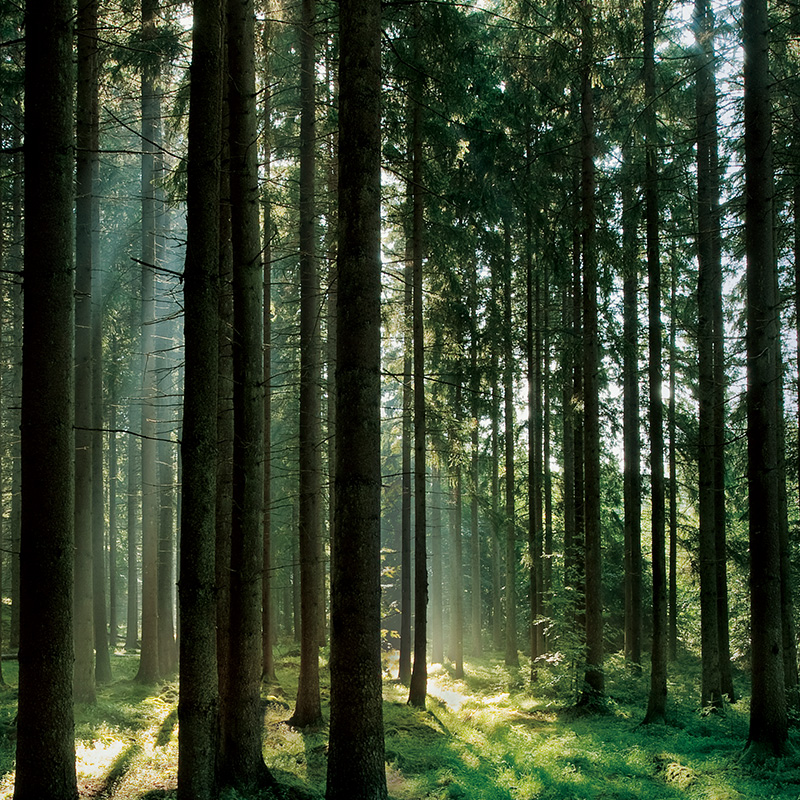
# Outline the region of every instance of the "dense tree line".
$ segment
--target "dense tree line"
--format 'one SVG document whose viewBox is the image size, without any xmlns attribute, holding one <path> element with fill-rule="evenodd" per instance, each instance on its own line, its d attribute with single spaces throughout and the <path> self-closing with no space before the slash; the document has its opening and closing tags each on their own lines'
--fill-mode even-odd
<svg viewBox="0 0 800 800">
<path fill-rule="evenodd" d="M 17 797 L 76 797 L 71 705 L 95 702 L 95 686 L 113 680 L 109 654 L 116 646 L 140 653 L 139 681 L 181 676 L 179 796 L 210 799 L 223 788 L 277 790 L 261 753 L 261 687 L 274 679 L 274 643 L 300 643 L 300 685 L 290 724 L 304 729 L 321 724 L 320 665 L 331 668 L 328 797 L 386 797 L 381 715 L 381 652 L 392 651 L 411 706 L 426 707 L 428 664 L 449 661 L 460 678 L 472 658 L 494 650 L 514 669 L 524 661 L 534 690 L 543 665 L 558 663 L 575 703 L 592 710 L 606 703 L 605 659 L 619 651 L 633 674 L 651 679 L 646 724 L 669 720 L 668 675 L 691 657 L 703 666 L 697 706 L 721 712 L 742 693 L 752 695 L 747 758 L 785 753 L 790 714 L 799 704 L 794 598 L 799 494 L 800 228 L 798 224 L 795 19 L 784 7 L 743 0 L 741 21 L 728 5 L 645 2 L 629 11 L 607 3 L 379 3 L 375 0 L 157 3 L 44 0 L 3 8 L 0 96 L 0 336 L 2 588 L 11 609 L 6 647 L 20 655 Z"/>
</svg>

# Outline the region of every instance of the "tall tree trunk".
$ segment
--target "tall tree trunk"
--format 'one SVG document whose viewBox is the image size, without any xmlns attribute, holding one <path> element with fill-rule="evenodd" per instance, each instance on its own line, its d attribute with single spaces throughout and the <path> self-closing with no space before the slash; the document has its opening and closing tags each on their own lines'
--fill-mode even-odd
<svg viewBox="0 0 800 800">
<path fill-rule="evenodd" d="M 322 599 L 321 520 L 321 426 L 320 417 L 321 351 L 319 323 L 321 318 L 319 279 L 317 271 L 315 209 L 315 152 L 316 148 L 315 93 L 316 70 L 315 59 L 315 0 L 303 0 L 301 5 L 300 34 L 301 111 L 300 130 L 300 221 L 299 244 L 301 306 L 300 313 L 300 409 L 299 432 L 299 523 L 301 583 L 301 659 L 296 708 L 289 722 L 296 727 L 317 726 L 322 719 L 319 679 L 320 606 Z"/>
<path fill-rule="evenodd" d="M 511 236 L 510 223 L 507 218 L 504 222 L 504 245 L 503 268 L 504 277 L 503 296 L 504 330 L 503 334 L 504 358 L 504 375 L 503 388 L 504 396 L 505 494 L 505 574 L 506 578 L 505 593 L 505 665 L 516 667 L 519 663 L 517 639 L 516 608 L 516 560 L 515 470 L 514 465 L 515 428 L 513 391 L 514 377 L 512 299 L 512 280 L 513 270 L 511 254 Z"/>
<path fill-rule="evenodd" d="M 434 461 L 432 469 L 430 516 L 431 583 L 430 594 L 431 662 L 440 664 L 444 662 L 444 628 L 443 611 L 444 607 L 443 586 L 443 547 L 442 543 L 444 495 L 442 489 L 441 456 Z"/>
<path fill-rule="evenodd" d="M 102 307 L 102 287 L 99 274 L 94 281 L 92 311 L 92 458 L 92 535 L 93 615 L 95 662 L 95 679 L 98 684 L 110 683 L 112 679 L 106 608 L 106 567 L 103 438 L 104 413 L 103 406 L 103 362 Z M 96 202 L 93 213 L 93 252 L 99 252 L 99 208 Z M 99 162 L 94 169 L 99 170 Z"/>
<path fill-rule="evenodd" d="M 401 509 L 401 628 L 398 679 L 404 685 L 408 685 L 411 678 L 412 623 L 412 542 L 411 537 L 412 479 L 411 468 L 413 397 L 413 261 L 410 238 L 407 236 L 406 245 L 407 254 L 404 272 L 404 355 L 402 401 L 403 406 L 401 456 L 402 486 Z M 433 660 L 437 663 L 434 653 Z"/>
<path fill-rule="evenodd" d="M 93 610 L 92 467 L 93 448 L 92 377 L 92 279 L 96 254 L 92 236 L 95 196 L 95 164 L 98 148 L 97 103 L 98 60 L 96 43 L 98 4 L 88 0 L 80 4 L 77 22 L 78 54 L 76 208 L 75 357 L 75 482 L 74 522 L 75 540 L 74 632 L 75 636 L 74 697 L 76 702 L 92 703 L 96 700 L 95 683 Z"/>
<path fill-rule="evenodd" d="M 642 566 L 641 543 L 641 461 L 639 371 L 639 311 L 638 307 L 639 261 L 637 241 L 638 218 L 632 184 L 625 179 L 622 192 L 624 272 L 623 277 L 623 378 L 624 516 L 625 602 L 625 659 L 636 672 L 641 671 L 642 651 Z"/>
<path fill-rule="evenodd" d="M 187 248 L 184 275 L 184 301 L 185 366 L 183 422 L 181 442 L 182 478 L 179 608 L 181 637 L 179 663 L 181 687 L 178 708 L 180 730 L 178 764 L 178 800 L 214 800 L 217 796 L 218 706 L 216 576 L 216 538 L 218 374 L 208 367 L 217 363 L 219 346 L 218 315 L 220 232 L 220 159 L 222 128 L 223 49 L 222 44 L 223 10 L 215 0 L 195 0 L 193 7 L 193 45 L 190 92 L 189 147 L 187 170 Z"/>
<path fill-rule="evenodd" d="M 116 388 L 112 386 L 109 413 L 109 435 L 108 500 L 109 540 L 108 565 L 109 577 L 109 645 L 112 652 L 116 649 L 118 633 L 118 582 L 117 566 L 118 552 L 118 527 L 117 486 L 119 467 L 118 452 L 116 431 L 117 427 L 117 395 Z"/>
<path fill-rule="evenodd" d="M 659 229 L 658 152 L 656 140 L 655 23 L 655 0 L 645 0 L 643 11 L 644 28 L 645 142 L 645 206 L 648 285 L 648 364 L 651 491 L 651 533 L 653 568 L 653 620 L 650 694 L 645 721 L 649 723 L 663 721 L 666 714 L 667 676 L 667 594 L 666 571 L 664 454 L 662 380 L 661 273 Z"/>
<path fill-rule="evenodd" d="M 252 0 L 229 4 L 227 30 L 230 127 L 229 131 L 233 270 L 233 383 L 234 417 L 229 642 L 228 684 L 223 702 L 227 705 L 225 739 L 221 772 L 223 784 L 242 792 L 275 783 L 263 760 L 261 740 L 263 713 L 260 698 L 261 662 L 261 618 L 263 551 L 263 437 L 264 415 L 263 368 L 263 281 L 259 216 L 254 51 L 255 20 Z"/>
<path fill-rule="evenodd" d="M 479 427 L 480 375 L 478 370 L 477 269 L 472 268 L 472 276 L 470 322 L 470 401 L 471 427 L 470 512 L 471 588 L 471 651 L 473 656 L 478 657 L 482 655 L 481 555 L 479 520 L 480 480 L 480 450 Z"/>
<path fill-rule="evenodd" d="M 127 490 L 126 519 L 127 549 L 127 585 L 126 608 L 126 627 L 125 650 L 131 652 L 137 648 L 139 643 L 139 611 L 138 566 L 139 558 L 137 542 L 138 495 L 137 466 L 137 438 L 128 433 L 126 452 Z M 129 407 L 129 425 L 133 409 Z"/>
<path fill-rule="evenodd" d="M 752 700 L 746 759 L 759 760 L 767 755 L 782 755 L 787 749 L 788 725 L 784 678 L 781 601 L 780 493 L 778 485 L 780 474 L 778 396 L 781 391 L 777 275 L 773 238 L 773 174 L 772 169 L 770 76 L 768 50 L 768 17 L 766 0 L 743 0 L 745 167 L 745 242 L 747 265 L 747 332 L 748 384 L 747 389 L 748 461 L 752 674 Z"/>
<path fill-rule="evenodd" d="M 22 349 L 23 285 L 23 177 L 22 138 L 23 122 L 19 103 L 13 106 L 14 132 L 12 136 L 12 144 L 15 150 L 12 196 L 13 213 L 12 230 L 13 240 L 9 255 L 13 258 L 14 278 L 11 291 L 13 316 L 12 331 L 12 376 L 10 388 L 10 399 L 12 403 L 10 426 L 15 433 L 12 439 L 11 455 L 12 459 L 11 472 L 12 492 L 10 521 L 11 533 L 11 602 L 9 649 L 16 651 L 19 646 L 19 589 L 20 567 L 19 560 L 21 524 L 21 465 L 20 416 L 22 385 Z"/>
<path fill-rule="evenodd" d="M 462 504 L 463 484 L 460 454 L 455 455 L 453 482 L 453 528 L 452 533 L 453 547 L 452 554 L 453 600 L 451 625 L 452 659 L 454 667 L 454 677 L 461 680 L 464 676 L 463 647 L 464 614 L 463 607 L 463 552 L 462 521 L 463 513 Z M 455 379 L 455 430 L 452 438 L 454 442 L 461 428 L 462 384 L 460 372 Z"/>
<path fill-rule="evenodd" d="M 604 693 L 602 591 L 601 575 L 602 569 L 600 507 L 600 441 L 598 309 L 597 296 L 598 288 L 597 263 L 595 239 L 594 108 L 592 81 L 593 51 L 593 10 L 589 0 L 584 0 L 582 8 L 581 145 L 582 250 L 583 286 L 583 361 L 584 383 L 585 537 L 586 655 L 586 665 L 581 703 L 594 704 Z"/>
<path fill-rule="evenodd" d="M 155 291 L 155 267 L 157 260 L 157 185 L 157 146 L 160 128 L 160 100 L 156 87 L 160 72 L 157 54 L 150 52 L 147 56 L 141 75 L 142 136 L 142 239 L 141 243 L 142 283 L 141 353 L 143 358 L 141 408 L 142 571 L 141 654 L 137 681 L 153 684 L 160 677 L 158 648 L 158 591 L 157 584 L 159 491 L 158 487 L 154 398 L 156 393 L 156 367 L 154 355 Z M 142 0 L 142 38 L 151 47 L 157 34 L 158 0 Z"/>
<path fill-rule="evenodd" d="M 678 536 L 677 473 L 676 400 L 676 371 L 677 351 L 676 347 L 677 329 L 677 309 L 676 305 L 677 283 L 677 270 L 674 258 L 671 267 L 670 312 L 669 384 L 670 388 L 670 397 L 668 407 L 669 457 L 669 578 L 668 598 L 669 614 L 668 650 L 669 660 L 673 662 L 677 661 L 678 619 L 677 594 L 677 540 Z"/>
<path fill-rule="evenodd" d="M 494 649 L 499 651 L 503 646 L 503 623 L 501 542 L 500 510 L 499 505 L 500 491 L 499 468 L 500 455 L 499 448 L 500 400 L 498 388 L 499 376 L 497 349 L 492 347 L 492 365 L 491 369 L 492 379 L 491 418 L 491 564 L 492 590 L 491 600 L 492 614 L 492 642 Z M 493 300 L 495 294 L 493 285 Z"/>
<path fill-rule="evenodd" d="M 26 7 L 26 51 L 37 56 L 25 62 L 25 307 L 23 356 L 22 437 L 22 488 L 21 613 L 15 787 L 14 800 L 77 800 L 72 687 L 73 647 L 72 611 L 74 523 L 73 350 L 74 301 L 73 292 L 73 139 L 72 4 L 61 0 L 51 0 Z"/>
<path fill-rule="evenodd" d="M 337 414 L 336 519 L 334 531 L 347 531 L 347 536 L 334 535 L 332 560 L 331 645 L 331 707 L 326 800 L 384 800 L 387 796 L 384 759 L 380 651 L 380 257 L 380 52 L 381 38 L 379 0 L 342 0 L 340 7 L 340 155 L 337 323 Z"/>
<path fill-rule="evenodd" d="M 715 187 L 711 149 L 715 147 L 716 105 L 714 80 L 713 15 L 707 0 L 696 0 L 695 9 L 697 48 L 696 91 L 697 141 L 697 170 L 698 336 L 698 375 L 699 423 L 698 464 L 699 491 L 698 496 L 702 670 L 701 703 L 703 708 L 722 706 L 717 588 L 717 527 L 725 523 L 715 519 L 716 508 L 715 439 L 716 394 L 714 384 L 714 293 L 717 288 L 714 281 Z"/>
<path fill-rule="evenodd" d="M 272 443 L 271 427 L 272 413 L 272 305 L 272 241 L 273 229 L 270 187 L 272 160 L 272 118 L 271 51 L 274 24 L 268 19 L 264 23 L 263 40 L 265 85 L 263 111 L 264 129 L 262 134 L 264 171 L 264 186 L 262 190 L 262 221 L 263 229 L 262 242 L 264 266 L 264 306 L 263 310 L 264 380 L 265 391 L 264 404 L 264 507 L 263 530 L 262 625 L 262 675 L 266 680 L 276 681 L 273 645 L 276 635 L 276 612 L 272 586 Z"/>
<path fill-rule="evenodd" d="M 158 576 L 159 670 L 163 676 L 172 674 L 177 666 L 177 655 L 173 615 L 174 611 L 174 497 L 175 471 L 173 445 L 170 441 L 161 440 L 158 444 L 159 457 L 159 482 L 160 486 Z M 161 408 L 162 416 L 165 410 Z"/>
<path fill-rule="evenodd" d="M 413 278 L 414 408 L 414 577 L 414 655 L 408 702 L 414 706 L 424 709 L 427 695 L 427 620 L 428 590 L 426 548 L 426 442 L 423 298 L 423 256 L 424 202 L 422 191 L 422 127 L 421 86 L 418 86 L 418 94 L 412 105 L 412 147 L 413 157 L 412 176 L 413 198 L 412 241 Z"/>
</svg>

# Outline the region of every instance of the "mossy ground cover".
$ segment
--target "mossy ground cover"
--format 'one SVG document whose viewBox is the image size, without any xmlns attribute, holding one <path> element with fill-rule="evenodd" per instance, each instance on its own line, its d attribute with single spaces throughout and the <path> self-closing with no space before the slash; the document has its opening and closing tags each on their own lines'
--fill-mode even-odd
<svg viewBox="0 0 800 800">
<path fill-rule="evenodd" d="M 424 712 L 406 705 L 407 689 L 394 682 L 387 663 L 384 703 L 387 783 L 392 800 L 637 800 L 796 800 L 800 795 L 800 732 L 791 733 L 797 755 L 760 766 L 743 765 L 739 759 L 747 736 L 748 704 L 746 697 L 721 714 L 703 715 L 696 705 L 698 678 L 695 663 L 681 663 L 670 685 L 670 721 L 668 725 L 641 726 L 648 684 L 647 674 L 633 675 L 613 657 L 607 665 L 608 700 L 602 714 L 582 715 L 575 710 L 564 665 L 543 665 L 532 688 L 528 683 L 528 669 L 510 670 L 494 659 L 467 662 L 465 680 L 455 680 L 447 666 L 433 665 L 430 670 L 430 696 Z M 76 708 L 76 748 L 81 797 L 114 800 L 151 800 L 174 797 L 177 763 L 177 684 L 167 681 L 149 688 L 132 681 L 139 661 L 137 655 L 118 653 L 113 658 L 115 682 L 99 689 L 97 705 Z M 278 683 L 265 685 L 265 759 L 280 783 L 320 798 L 324 793 L 328 729 L 297 731 L 286 724 L 293 706 L 298 670 L 297 654 L 285 649 L 278 651 Z M 0 687 L 0 800 L 12 797 L 16 695 L 16 664 L 3 662 L 6 686 Z M 327 717 L 327 688 L 323 688 L 323 707 Z M 323 687 L 327 686 L 327 670 L 322 669 Z"/>
</svg>

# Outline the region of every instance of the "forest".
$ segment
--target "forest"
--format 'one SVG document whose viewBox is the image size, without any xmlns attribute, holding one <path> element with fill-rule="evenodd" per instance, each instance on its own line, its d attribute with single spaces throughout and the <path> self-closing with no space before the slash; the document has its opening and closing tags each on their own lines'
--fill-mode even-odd
<svg viewBox="0 0 800 800">
<path fill-rule="evenodd" d="M 795 602 L 800 542 L 800 26 L 796 5 L 781 0 L 645 0 L 632 6 L 612 0 L 200 0 L 166 3 L 161 0 L 0 0 L 0 797 L 17 800 L 307 798 L 361 800 L 586 798 L 797 798 L 800 703 Z"/>
</svg>

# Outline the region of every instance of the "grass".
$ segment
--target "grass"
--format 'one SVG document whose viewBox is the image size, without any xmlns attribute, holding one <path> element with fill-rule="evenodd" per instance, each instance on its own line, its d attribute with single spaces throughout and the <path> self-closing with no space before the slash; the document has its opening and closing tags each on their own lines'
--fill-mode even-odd
<svg viewBox="0 0 800 800">
<path fill-rule="evenodd" d="M 681 663 L 670 685 L 670 720 L 668 725 L 642 726 L 648 683 L 647 675 L 632 675 L 616 657 L 607 660 L 608 699 L 603 714 L 579 715 L 570 701 L 570 682 L 564 665 L 543 665 L 532 688 L 527 683 L 527 669 L 510 670 L 492 658 L 466 663 L 466 679 L 456 680 L 447 666 L 430 666 L 428 706 L 424 712 L 406 705 L 407 690 L 388 675 L 383 688 L 387 783 L 392 800 L 669 800 L 681 798 L 692 800 L 796 800 L 800 794 L 800 759 L 791 757 L 756 767 L 739 762 L 748 727 L 748 704 L 746 698 L 721 714 L 703 716 L 696 706 L 699 677 L 694 662 Z M 112 660 L 116 682 L 99 689 L 97 705 L 76 708 L 76 749 L 81 797 L 114 800 L 150 800 L 174 797 L 177 759 L 177 686 L 173 681 L 147 688 L 132 682 L 139 658 L 118 652 Z M 278 684 L 265 686 L 265 761 L 281 783 L 320 798 L 324 795 L 328 728 L 303 732 L 287 726 L 297 688 L 298 660 L 296 653 L 278 651 Z M 0 688 L 0 800 L 12 797 L 16 664 L 3 663 L 7 686 Z M 322 668 L 323 708 L 327 718 L 327 671 Z M 797 747 L 798 733 L 791 733 Z"/>
</svg>

